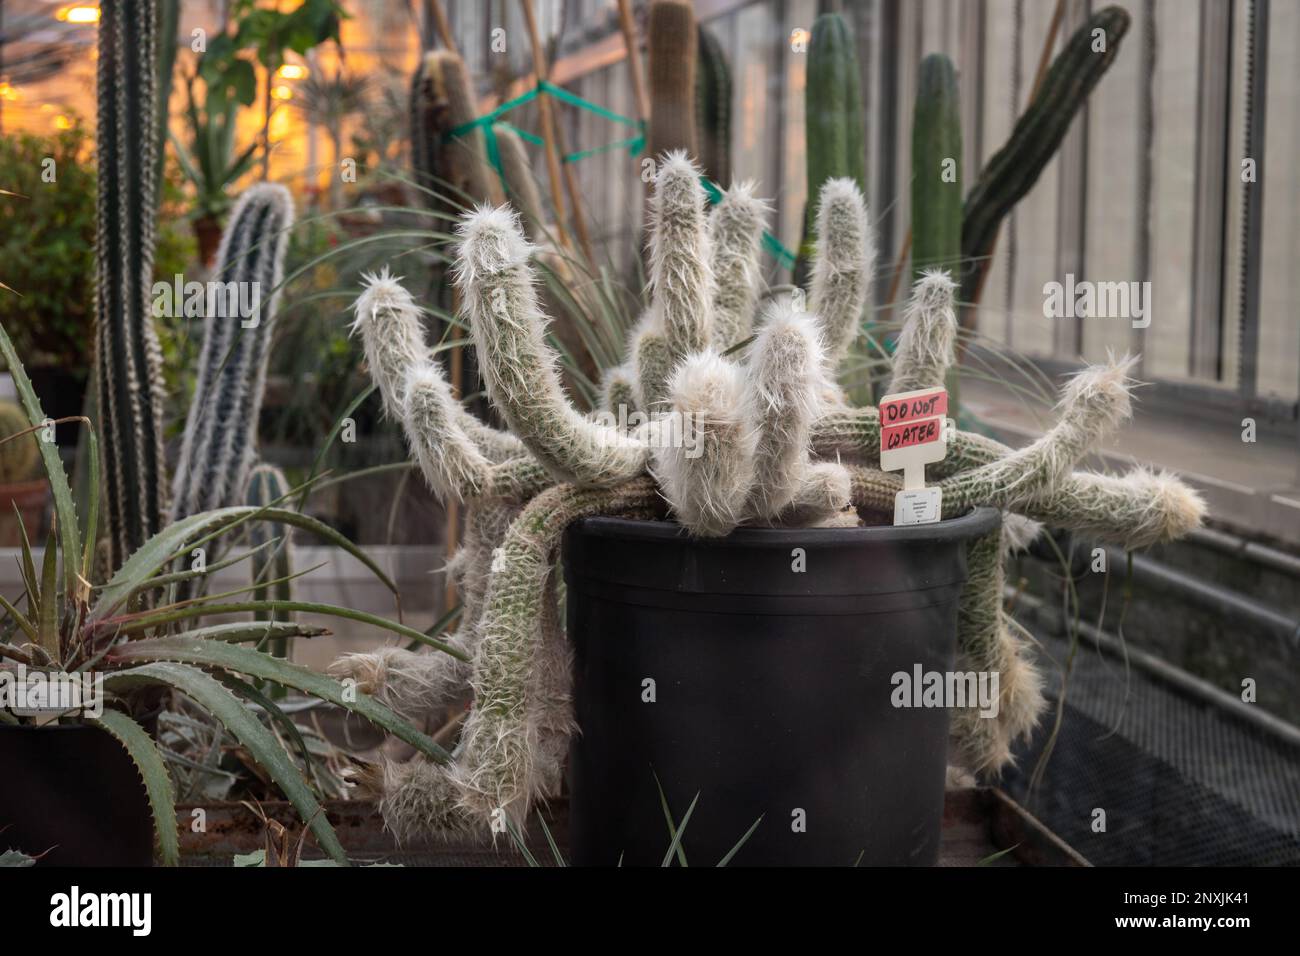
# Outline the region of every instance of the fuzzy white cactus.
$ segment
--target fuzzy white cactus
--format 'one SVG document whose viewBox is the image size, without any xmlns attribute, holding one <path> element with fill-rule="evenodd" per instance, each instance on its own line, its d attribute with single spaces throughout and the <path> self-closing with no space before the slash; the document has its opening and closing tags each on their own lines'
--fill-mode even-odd
<svg viewBox="0 0 1300 956">
<path fill-rule="evenodd" d="M 511 430 L 494 431 L 461 408 L 429 355 L 413 301 L 387 274 L 371 278 L 357 305 L 356 327 L 388 413 L 400 421 L 428 483 L 442 499 L 470 502 L 466 544 L 450 568 L 466 600 L 456 644 L 474 657 L 466 669 L 446 655 L 389 650 L 341 659 L 335 673 L 354 676 L 395 709 L 414 713 L 473 692 L 474 702 L 452 764 L 386 765 L 379 775 L 385 821 L 401 840 L 432 830 L 482 829 L 502 811 L 521 823 L 531 803 L 557 793 L 567 741 L 573 731 L 569 653 L 558 615 L 554 561 L 566 525 L 586 515 L 662 516 L 664 508 L 694 536 L 725 535 L 738 525 L 856 525 L 854 506 L 891 511 L 900 476 L 879 471 L 880 424 L 876 410 L 843 406 L 834 373 L 860 329 L 876 257 L 865 203 L 852 181 L 831 180 L 818 198 L 817 245 L 807 315 L 789 298 L 777 299 L 760 318 L 758 256 L 765 208 L 747 184 L 733 187 L 708 217 L 697 168 L 679 153 L 660 162 L 651 209 L 649 302 L 632 335 L 625 362 L 603 378 L 601 408 L 645 412 L 652 420 L 628 431 L 576 410 L 563 392 L 529 264 L 530 246 L 509 209 L 479 208 L 459 224 L 457 280 L 490 399 Z M 964 666 L 1000 674 L 1000 717 L 991 722 L 962 711 L 954 717 L 953 753 L 969 770 L 992 775 L 1010 759 L 1012 744 L 1031 730 L 1042 707 L 1041 685 L 1023 633 L 1001 608 L 1002 553 L 1028 544 L 1044 521 L 1133 547 L 1178 536 L 1197 524 L 1204 508 L 1195 494 L 1171 477 L 1138 471 L 1120 478 L 1070 471 L 1102 436 L 1129 416 L 1128 359 L 1081 372 L 1063 388 L 1058 422 L 1043 438 L 1018 451 L 965 431 L 951 435 L 948 458 L 930 469 L 944 493 L 945 517 L 987 504 L 1008 510 L 1006 528 L 969 545 L 970 579 L 961 596 L 959 654 Z M 954 357 L 953 285 L 945 274 L 927 274 L 917 282 L 894 364 L 894 389 L 941 384 Z"/>
</svg>

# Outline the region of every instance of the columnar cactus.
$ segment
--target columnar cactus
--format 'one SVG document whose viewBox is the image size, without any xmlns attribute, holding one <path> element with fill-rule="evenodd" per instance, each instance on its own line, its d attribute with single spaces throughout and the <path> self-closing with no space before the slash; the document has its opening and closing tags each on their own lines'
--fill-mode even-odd
<svg viewBox="0 0 1300 956">
<path fill-rule="evenodd" d="M 648 126 L 648 144 L 652 155 L 680 149 L 692 156 L 698 155 L 698 137 L 696 127 L 697 28 L 692 0 L 651 0 L 647 18 L 648 81 L 651 113 Z"/>
<path fill-rule="evenodd" d="M 696 78 L 696 123 L 699 142 L 699 160 L 705 175 L 714 182 L 724 187 L 731 185 L 731 111 L 732 81 L 729 63 L 722 45 L 712 31 L 700 25 L 698 29 L 698 62 Z"/>
<path fill-rule="evenodd" d="M 166 517 L 166 484 L 162 426 L 163 418 L 162 355 L 151 312 L 158 165 L 155 160 L 155 85 L 157 0 L 119 0 L 103 5 L 99 27 L 97 134 L 98 175 L 96 308 L 97 368 L 110 538 L 110 558 L 114 567 L 161 529 Z"/>
<path fill-rule="evenodd" d="M 411 297 L 389 276 L 372 277 L 357 304 L 357 328 L 388 413 L 401 421 L 415 455 L 436 494 L 470 501 L 470 540 L 451 568 L 466 596 L 465 620 L 454 641 L 473 656 L 468 668 L 446 655 L 391 651 L 341 658 L 334 667 L 404 714 L 420 713 L 472 692 L 474 700 L 453 765 L 388 765 L 375 775 L 386 823 L 401 840 L 432 829 L 484 829 L 503 813 L 520 822 L 533 802 L 556 793 L 565 745 L 571 730 L 569 662 L 556 611 L 555 566 L 561 533 L 572 520 L 589 515 L 663 517 L 665 509 L 694 536 L 722 536 L 737 526 L 856 525 L 858 508 L 891 512 L 900 477 L 879 471 L 880 422 L 875 408 L 850 409 L 834 385 L 835 368 L 859 329 L 873 253 L 863 197 L 850 180 L 831 180 L 823 189 L 809 313 L 796 297 L 778 298 L 759 315 L 754 340 L 721 348 L 755 324 L 757 243 L 750 241 L 762 218 L 747 186 L 737 186 L 706 219 L 698 170 L 681 152 L 661 159 L 652 205 L 650 300 L 623 365 L 609 372 L 602 413 L 580 416 L 560 389 L 528 263 L 530 250 L 516 218 L 504 209 L 479 208 L 460 222 L 457 279 L 491 399 L 520 442 L 515 456 L 494 459 L 488 448 L 513 441 L 487 429 L 473 435 L 429 357 Z M 1133 545 L 1174 537 L 1198 523 L 1203 509 L 1195 494 L 1172 478 L 1136 472 L 1124 479 L 1071 471 L 1093 444 L 1129 414 L 1128 360 L 1080 372 L 1063 390 L 1057 423 L 1044 437 L 1017 451 L 980 436 L 954 432 L 948 458 L 931 469 L 943 493 L 945 518 L 988 504 L 1014 512 L 1017 534 L 1036 519 Z M 964 666 L 1000 673 L 1002 709 L 994 722 L 959 713 L 953 723 L 955 758 L 971 771 L 995 775 L 1039 716 L 1042 696 L 1025 637 L 1001 609 L 1003 532 L 971 544 L 969 580 L 960 599 L 959 653 Z M 895 369 L 896 386 L 922 387 L 943 382 L 954 353 L 953 280 L 935 272 L 917 281 Z M 649 418 L 624 430 L 609 417 L 629 401 Z M 743 242 L 712 242 L 744 211 Z"/>
<path fill-rule="evenodd" d="M 813 225 L 817 211 L 815 201 L 830 180 L 848 179 L 860 190 L 866 189 L 866 145 L 858 63 L 853 35 L 844 17 L 837 13 L 823 13 L 814 21 L 807 57 L 808 70 L 805 91 L 805 123 L 807 199 L 800 253 L 794 275 L 797 284 L 806 278 L 814 232 Z"/>
<path fill-rule="evenodd" d="M 258 426 L 283 273 L 283 265 L 294 217 L 293 202 L 288 190 L 278 184 L 262 183 L 249 188 L 238 198 L 223 234 L 213 279 L 224 285 L 219 306 L 216 314 L 205 315 L 203 340 L 194 398 L 188 413 L 172 489 L 172 521 L 200 512 L 240 503 L 256 455 Z M 255 305 L 252 316 L 246 316 L 228 306 L 236 301 Z"/>
<path fill-rule="evenodd" d="M 962 140 L 956 71 L 950 59 L 942 54 L 930 54 L 920 63 L 912 132 L 912 171 L 911 190 L 912 246 L 911 254 L 914 277 L 935 268 L 957 272 L 961 254 L 962 208 Z"/>
</svg>

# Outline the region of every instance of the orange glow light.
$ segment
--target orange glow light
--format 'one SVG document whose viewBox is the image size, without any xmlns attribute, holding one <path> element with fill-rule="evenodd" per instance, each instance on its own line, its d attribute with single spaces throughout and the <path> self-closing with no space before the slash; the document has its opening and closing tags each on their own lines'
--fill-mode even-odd
<svg viewBox="0 0 1300 956">
<path fill-rule="evenodd" d="M 297 64 L 283 64 L 277 71 L 277 76 L 283 79 L 290 80 L 296 80 L 306 78 L 308 71 L 304 66 Z"/>
<path fill-rule="evenodd" d="M 293 92 L 289 87 L 282 85 L 272 88 L 272 96 L 276 99 L 284 101 L 292 98 Z"/>
<path fill-rule="evenodd" d="M 53 125 L 60 130 L 69 130 L 72 126 L 72 122 L 66 115 L 60 114 L 53 119 Z"/>
<path fill-rule="evenodd" d="M 100 19 L 100 11 L 98 7 L 83 4 L 61 8 L 56 14 L 56 18 L 63 22 L 78 24 L 94 24 Z"/>
</svg>

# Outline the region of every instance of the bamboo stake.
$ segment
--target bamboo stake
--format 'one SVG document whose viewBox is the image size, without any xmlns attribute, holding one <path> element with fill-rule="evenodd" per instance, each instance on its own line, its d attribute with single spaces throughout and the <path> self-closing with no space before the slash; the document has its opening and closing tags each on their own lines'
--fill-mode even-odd
<svg viewBox="0 0 1300 956">
<path fill-rule="evenodd" d="M 564 224 L 565 210 L 554 118 L 549 97 L 542 95 L 537 98 L 545 142 L 549 185 L 556 216 L 556 229 L 561 246 L 568 247 L 570 243 Z M 531 0 L 520 0 L 530 37 L 534 67 L 535 80 L 539 83 L 546 79 L 545 60 Z"/>
<path fill-rule="evenodd" d="M 594 264 L 590 235 L 581 202 L 581 194 L 572 164 L 561 162 L 565 186 L 572 212 L 574 230 L 577 234 L 579 247 L 589 264 Z M 531 0 L 521 0 L 526 10 L 536 70 L 541 78 L 550 78 L 532 10 Z M 553 121 L 557 153 L 562 156 L 568 154 L 567 138 L 561 122 Z"/>
<path fill-rule="evenodd" d="M 624 37 L 626 52 L 626 58 L 638 111 L 638 118 L 644 122 L 649 120 L 650 112 L 650 104 L 644 84 L 644 76 L 642 70 L 639 45 L 636 33 L 630 0 L 619 0 L 618 4 L 621 29 Z"/>
<path fill-rule="evenodd" d="M 430 0 L 430 8 L 432 12 L 435 28 L 441 41 L 448 52 L 459 55 L 458 51 L 445 11 L 442 6 L 441 0 Z"/>
</svg>

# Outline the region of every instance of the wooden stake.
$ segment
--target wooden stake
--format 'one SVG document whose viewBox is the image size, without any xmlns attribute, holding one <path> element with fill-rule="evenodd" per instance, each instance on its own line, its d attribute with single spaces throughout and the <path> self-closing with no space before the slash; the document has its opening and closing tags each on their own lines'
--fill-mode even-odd
<svg viewBox="0 0 1300 956">
<path fill-rule="evenodd" d="M 637 38 L 630 0 L 619 0 L 618 4 L 621 28 L 624 38 L 626 50 L 626 58 L 638 111 L 638 119 L 648 123 L 650 115 L 650 104 L 644 83 L 638 38 Z"/>
<path fill-rule="evenodd" d="M 443 45 L 447 51 L 458 55 L 458 50 L 447 17 L 440 0 L 430 0 L 430 6 L 433 16 L 435 28 Z"/>
<path fill-rule="evenodd" d="M 554 119 L 551 102 L 548 96 L 542 95 L 537 98 L 545 142 L 549 185 L 556 216 L 556 229 L 561 246 L 568 247 L 570 243 L 564 224 L 565 211 Z M 539 83 L 546 78 L 545 58 L 532 6 L 531 0 L 520 0 L 530 37 L 534 67 L 535 80 Z"/>
</svg>

